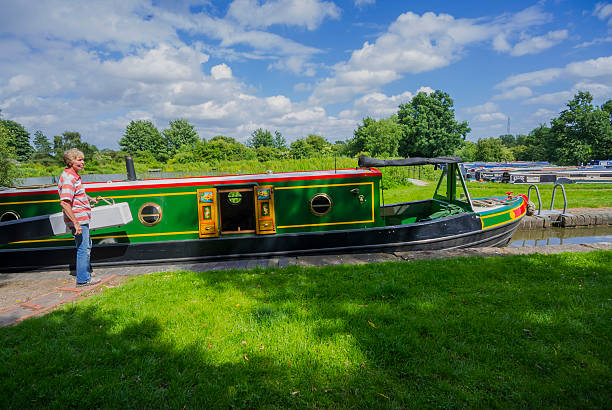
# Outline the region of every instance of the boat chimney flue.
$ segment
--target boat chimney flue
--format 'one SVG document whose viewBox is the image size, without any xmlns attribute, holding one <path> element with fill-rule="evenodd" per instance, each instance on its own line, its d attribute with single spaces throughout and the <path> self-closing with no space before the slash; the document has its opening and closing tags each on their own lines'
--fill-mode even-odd
<svg viewBox="0 0 612 410">
<path fill-rule="evenodd" d="M 129 181 L 133 181 L 137 180 L 134 164 L 132 157 L 129 155 L 125 157 L 125 158 L 127 174 L 127 178 Z"/>
</svg>

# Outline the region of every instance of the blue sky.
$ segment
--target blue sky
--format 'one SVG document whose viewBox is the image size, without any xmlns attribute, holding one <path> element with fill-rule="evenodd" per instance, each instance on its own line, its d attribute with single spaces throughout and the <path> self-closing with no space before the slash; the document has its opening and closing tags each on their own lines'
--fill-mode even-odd
<svg viewBox="0 0 612 410">
<path fill-rule="evenodd" d="M 131 0 L 78 2 L 59 0 L 32 2 L 3 0 L 0 18 L 0 104 L 3 118 L 21 122 L 32 134 L 38 129 L 50 138 L 67 130 L 79 131 L 85 140 L 102 148 L 116 148 L 130 120 L 151 120 L 160 130 L 168 127 L 168 122 L 181 117 L 194 124 L 202 138 L 225 134 L 244 142 L 255 128 L 278 130 L 290 141 L 316 132 L 331 141 L 350 138 L 364 117 L 386 118 L 420 91 L 443 90 L 454 99 L 457 120 L 468 121 L 472 130 L 468 140 L 505 134 L 510 117 L 510 133 L 525 133 L 557 116 L 578 90 L 590 91 L 598 105 L 612 98 L 612 3 L 593 1 L 471 1 L 311 0 L 153 1 Z"/>
</svg>

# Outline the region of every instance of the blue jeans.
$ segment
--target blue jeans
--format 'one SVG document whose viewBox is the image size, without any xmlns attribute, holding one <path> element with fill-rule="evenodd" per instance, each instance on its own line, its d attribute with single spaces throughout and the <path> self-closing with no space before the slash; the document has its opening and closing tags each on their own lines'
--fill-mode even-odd
<svg viewBox="0 0 612 410">
<path fill-rule="evenodd" d="M 82 224 L 82 234 L 74 236 L 77 248 L 76 263 L 76 283 L 84 283 L 91 280 L 90 267 L 90 256 L 92 245 L 89 228 L 89 224 Z"/>
</svg>

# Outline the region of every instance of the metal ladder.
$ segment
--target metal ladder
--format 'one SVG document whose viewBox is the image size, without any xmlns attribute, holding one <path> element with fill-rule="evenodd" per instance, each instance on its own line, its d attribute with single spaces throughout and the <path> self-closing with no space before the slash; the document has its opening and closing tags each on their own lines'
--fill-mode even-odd
<svg viewBox="0 0 612 410">
<path fill-rule="evenodd" d="M 570 215 L 566 213 L 567 209 L 567 198 L 565 190 L 563 185 L 559 183 L 555 183 L 553 189 L 551 201 L 550 205 L 549 210 L 542 211 L 541 206 L 541 198 L 539 190 L 537 186 L 533 184 L 529 186 L 528 191 L 527 198 L 529 202 L 531 189 L 534 188 L 536 192 L 538 200 L 538 211 L 536 216 L 541 217 L 552 217 L 553 215 L 557 215 L 556 221 L 563 215 Z M 563 212 L 553 210 L 555 198 L 556 191 L 557 187 L 561 188 L 563 195 L 564 203 Z"/>
</svg>

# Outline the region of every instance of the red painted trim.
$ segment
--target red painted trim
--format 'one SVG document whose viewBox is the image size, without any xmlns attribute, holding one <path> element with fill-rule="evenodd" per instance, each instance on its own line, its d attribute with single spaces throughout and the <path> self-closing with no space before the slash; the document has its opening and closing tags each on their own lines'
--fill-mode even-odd
<svg viewBox="0 0 612 410">
<path fill-rule="evenodd" d="M 6 193 L 0 194 L 0 197 L 7 197 L 22 196 L 33 195 L 54 194 L 52 193 L 58 194 L 57 190 L 48 190 L 50 191 L 46 191 L 28 192 L 29 191 L 10 193 Z M 59 198 L 58 196 L 58 200 L 59 202 Z"/>
<path fill-rule="evenodd" d="M 189 181 L 184 183 L 162 184 L 141 185 L 137 186 L 115 187 L 104 189 L 90 189 L 91 192 L 119 190 L 141 189 L 178 187 L 189 186 L 212 185 L 237 185 L 256 182 L 279 182 L 303 180 L 332 179 L 354 177 L 366 177 L 374 175 L 371 173 L 369 174 L 337 175 L 311 176 L 292 177 L 282 178 L 265 178 L 253 180 L 234 180 L 230 181 L 224 180 L 215 180 L 196 182 Z M 160 182 L 164 180 L 156 180 Z"/>
<path fill-rule="evenodd" d="M 229 174 L 214 176 L 195 176 L 176 178 L 150 179 L 144 179 L 140 181 L 160 181 L 166 179 L 188 179 L 203 178 L 226 177 L 233 177 L 240 176 L 245 177 L 261 175 L 267 175 L 264 173 L 253 173 L 249 174 Z M 359 169 L 366 170 L 365 168 L 347 168 L 345 169 L 333 169 L 321 170 L 299 171 L 286 171 L 274 172 L 274 175 L 285 174 L 292 174 L 314 172 L 327 172 L 334 173 L 338 171 L 355 171 Z M 116 182 L 121 182 L 119 181 L 113 181 Z"/>
<path fill-rule="evenodd" d="M 102 182 L 95 182 L 83 183 L 88 193 L 121 190 L 129 190 L 159 188 L 179 187 L 209 185 L 235 185 L 256 182 L 281 182 L 301 180 L 333 179 L 342 178 L 358 178 L 376 176 L 380 176 L 381 172 L 374 168 L 351 174 L 327 174 L 304 176 L 296 176 L 280 178 L 271 178 L 263 174 L 227 175 L 222 177 L 240 177 L 261 175 L 263 178 L 251 179 L 238 179 L 234 180 L 214 179 L 220 177 L 195 177 L 171 178 L 189 181 L 174 183 L 161 183 L 141 185 L 117 186 L 89 188 L 86 186 L 96 184 L 105 184 Z M 57 194 L 57 189 L 51 189 L 44 191 L 28 192 L 0 193 L 0 197 L 5 197 L 35 195 Z M 210 180 L 202 181 L 192 181 L 198 178 L 211 178 Z M 167 179 L 142 180 L 145 181 L 163 181 Z M 311 172 L 321 172 L 319 171 L 303 171 L 304 173 Z M 284 172 L 281 174 L 288 174 L 296 172 Z M 338 171 L 354 170 L 352 169 L 343 169 Z M 330 172 L 334 172 L 334 170 L 324 170 Z M 112 181 L 119 183 L 125 181 Z M 274 173 L 277 175 L 282 173 Z"/>
</svg>

